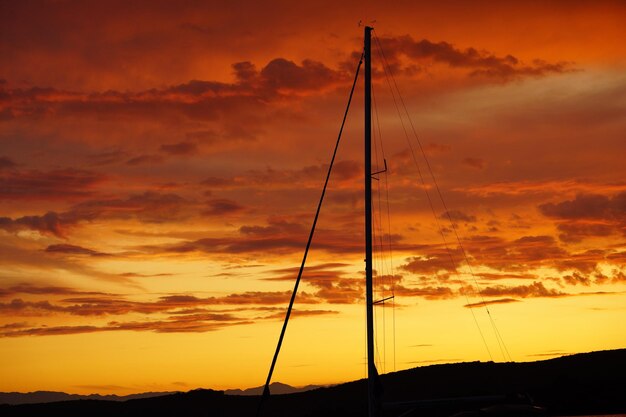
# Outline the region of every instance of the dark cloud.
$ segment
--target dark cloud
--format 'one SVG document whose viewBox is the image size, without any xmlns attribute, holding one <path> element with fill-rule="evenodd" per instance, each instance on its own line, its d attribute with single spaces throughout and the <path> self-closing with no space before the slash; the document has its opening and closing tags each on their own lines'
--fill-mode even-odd
<svg viewBox="0 0 626 417">
<path fill-rule="evenodd" d="M 491 182 L 487 184 L 460 188 L 456 188 L 453 190 L 482 197 L 505 196 L 525 196 L 528 198 L 535 196 L 544 196 L 549 198 L 550 196 L 574 193 L 594 193 L 600 190 L 606 190 L 607 193 L 614 192 L 622 192 L 626 186 L 625 182 L 615 182 L 611 183 L 582 181 L 569 179 L 561 180 L 527 180 Z"/>
<path fill-rule="evenodd" d="M 360 276 L 353 276 L 342 269 L 348 265 L 340 263 L 325 263 L 306 267 L 302 276 L 302 284 L 312 289 L 310 295 L 321 302 L 333 304 L 354 304 L 362 302 L 365 294 L 364 279 Z M 273 271 L 277 276 L 265 279 L 272 281 L 285 281 L 294 282 L 299 271 L 299 267 L 294 267 Z M 376 290 L 389 292 L 394 285 L 402 280 L 402 276 L 386 277 L 381 276 L 374 273 L 380 284 Z"/>
<path fill-rule="evenodd" d="M 557 224 L 557 228 L 560 232 L 559 237 L 560 240 L 567 243 L 578 243 L 587 238 L 592 237 L 603 237 L 611 235 L 617 230 L 614 224 L 578 222 L 568 222 Z"/>
<path fill-rule="evenodd" d="M 94 186 L 104 181 L 105 176 L 95 172 L 68 168 L 44 172 L 35 170 L 23 171 L 14 170 L 4 171 L 0 176 L 0 200 L 64 200 L 88 196 Z"/>
<path fill-rule="evenodd" d="M 258 76 L 258 72 L 255 65 L 249 61 L 245 61 L 232 64 L 233 71 L 235 76 L 239 83 L 244 84 L 248 84 L 254 81 L 254 79 Z"/>
<path fill-rule="evenodd" d="M 219 300 L 220 304 L 249 305 L 287 305 L 288 302 L 291 295 L 291 291 L 275 292 L 258 292 L 250 292 L 231 294 L 222 298 Z M 304 304 L 316 304 L 320 301 L 306 292 L 300 292 L 298 295 L 298 302 Z"/>
<path fill-rule="evenodd" d="M 191 80 L 189 82 L 170 87 L 160 91 L 153 90 L 141 94 L 157 96 L 163 95 L 165 96 L 174 94 L 175 95 L 179 95 L 183 97 L 193 96 L 200 97 L 210 94 L 232 93 L 236 91 L 236 85 L 213 81 Z"/>
<path fill-rule="evenodd" d="M 603 195 L 593 194 L 578 194 L 574 200 L 569 200 L 558 203 L 547 203 L 539 206 L 539 210 L 546 216 L 558 219 L 576 220 L 583 219 L 594 219 L 598 220 L 607 219 L 622 219 L 626 218 L 626 192 L 621 192 L 611 197 Z"/>
<path fill-rule="evenodd" d="M 458 296 L 451 288 L 442 286 L 434 287 L 430 286 L 420 287 L 414 287 L 408 288 L 400 285 L 396 285 L 394 290 L 395 294 L 399 296 L 412 297 L 422 297 L 426 299 L 432 300 L 441 299 L 449 299 L 454 298 Z"/>
<path fill-rule="evenodd" d="M 268 226 L 251 226 L 245 225 L 240 227 L 240 232 L 245 235 L 262 236 L 289 235 L 294 234 L 304 235 L 307 231 L 303 224 L 290 222 L 282 218 L 276 217 L 271 217 L 267 220 Z"/>
<path fill-rule="evenodd" d="M 47 301 L 32 301 L 15 298 L 8 302 L 0 303 L 0 311 L 9 312 L 16 316 L 44 316 L 55 313 L 77 316 L 100 316 L 125 315 L 129 313 L 150 314 L 164 313 L 171 314 L 183 314 L 179 309 L 183 309 L 185 314 L 195 313 L 200 308 L 210 306 L 240 306 L 240 311 L 244 307 L 283 305 L 287 305 L 292 291 L 283 291 L 265 292 L 255 291 L 231 294 L 219 297 L 198 297 L 191 295 L 173 295 L 163 296 L 154 301 L 136 301 L 113 294 L 93 293 L 70 289 L 62 287 L 46 287 L 26 286 L 22 289 L 18 286 L 7 289 L 4 297 L 19 293 L 30 294 L 55 295 L 69 295 L 73 297 L 61 299 L 55 302 Z M 322 301 L 319 297 L 302 291 L 298 296 L 298 302 L 302 304 L 317 304 Z M 221 310 L 203 310 L 205 314 L 222 314 Z"/>
<path fill-rule="evenodd" d="M 473 268 L 480 267 L 490 267 L 499 272 L 475 273 L 476 278 L 492 281 L 516 279 L 535 280 L 539 277 L 531 271 L 537 268 L 553 268 L 571 277 L 563 282 L 574 285 L 573 277 L 597 275 L 600 263 L 607 263 L 619 268 L 625 264 L 623 255 L 613 250 L 594 249 L 581 251 L 569 251 L 561 247 L 554 237 L 544 235 L 540 236 L 526 236 L 509 241 L 499 237 L 489 236 L 473 236 L 462 241 L 463 247 Z M 448 251 L 442 247 L 425 245 L 417 251 L 418 255 L 407 258 L 404 264 L 400 265 L 399 269 L 418 275 L 423 282 L 435 281 L 452 283 L 451 276 L 461 267 L 465 265 L 465 258 L 462 251 L 457 247 Z M 605 279 L 596 279 L 596 283 L 612 282 L 610 278 Z M 561 281 L 560 277 L 554 279 Z M 580 279 L 575 283 L 581 283 Z"/>
<path fill-rule="evenodd" d="M 56 256 L 43 252 L 42 250 L 31 247 L 24 248 L 20 245 L 16 245 L 12 242 L 19 241 L 19 237 L 7 239 L 10 243 L 6 244 L 0 243 L 0 263 L 7 268 L 25 271 L 31 275 L 35 270 L 38 276 L 42 273 L 56 277 L 63 277 L 69 273 L 69 276 L 78 276 L 90 280 L 94 279 L 108 281 L 117 285 L 122 285 L 135 290 L 144 290 L 144 288 L 136 283 L 131 279 L 115 273 L 106 272 L 91 266 L 89 261 L 85 259 L 79 259 L 73 256 Z"/>
<path fill-rule="evenodd" d="M 305 310 L 293 309 L 290 315 L 290 319 L 296 317 L 301 317 L 316 316 L 334 314 L 339 314 L 339 312 L 334 310 Z M 262 317 L 265 319 L 277 319 L 284 320 L 286 312 L 282 311 L 283 312 L 278 312 L 268 316 Z"/>
<path fill-rule="evenodd" d="M 26 322 L 18 322 L 14 323 L 9 323 L 2 325 L 0 325 L 0 333 L 7 331 L 11 331 L 17 329 L 21 329 L 29 327 L 28 323 Z"/>
<path fill-rule="evenodd" d="M 529 285 L 511 286 L 500 285 L 491 287 L 485 287 L 480 290 L 480 294 L 485 297 L 494 297 L 511 296 L 524 298 L 531 297 L 560 297 L 568 295 L 568 294 L 555 289 L 549 289 L 545 287 L 543 283 L 536 281 Z"/>
<path fill-rule="evenodd" d="M 329 68 L 322 63 L 308 59 L 303 61 L 301 65 L 282 58 L 278 58 L 269 62 L 260 72 L 260 76 L 262 88 L 268 89 L 271 91 L 279 91 L 284 89 L 297 91 L 306 90 L 318 90 L 328 85 L 347 80 L 346 73 L 336 71 Z"/>
<path fill-rule="evenodd" d="M 589 277 L 582 274 L 578 272 L 574 272 L 573 274 L 569 275 L 565 275 L 562 277 L 564 281 L 568 284 L 573 285 L 582 284 L 580 285 L 588 286 L 591 284 L 591 280 Z"/>
<path fill-rule="evenodd" d="M 489 305 L 496 304 L 504 304 L 518 302 L 521 300 L 510 298 L 501 298 L 503 299 L 498 299 L 478 302 L 476 303 L 469 303 L 464 305 L 463 307 L 470 308 L 481 308 Z"/>
<path fill-rule="evenodd" d="M 225 320 L 211 320 L 208 318 L 205 320 L 160 320 L 140 322 L 139 321 L 129 322 L 111 322 L 104 326 L 51 326 L 33 327 L 0 332 L 0 337 L 43 336 L 65 335 L 117 331 L 150 331 L 158 333 L 195 333 L 213 331 L 236 325 L 252 324 L 254 321 L 246 320 L 237 320 L 233 319 Z"/>
<path fill-rule="evenodd" d="M 607 255 L 606 257 L 607 259 L 617 263 L 624 264 L 626 264 L 626 251 L 619 251 L 621 252 L 617 252 Z"/>
<path fill-rule="evenodd" d="M 4 106 L 0 108 L 0 116 L 6 119 L 12 119 L 73 116 L 107 118 L 113 118 L 122 115 L 127 118 L 141 119 L 146 118 L 184 118 L 194 120 L 217 120 L 226 114 L 260 105 L 259 96 L 246 92 L 231 94 L 236 86 L 220 83 L 197 81 L 187 83 L 160 90 L 156 89 L 134 92 L 109 91 L 102 93 L 81 93 L 51 89 L 43 89 L 35 87 L 30 89 L 7 89 L 3 90 L 5 97 Z"/>
<path fill-rule="evenodd" d="M 483 236 L 474 236 L 464 241 L 464 246 L 471 256 L 475 259 L 475 263 L 480 264 L 504 271 L 517 271 L 544 265 L 553 266 L 561 260 L 568 258 L 569 253 L 558 245 L 556 241 L 552 236 L 543 235 L 541 236 L 527 236 L 511 241 L 507 241 L 499 237 Z"/>
<path fill-rule="evenodd" d="M 461 264 L 462 255 L 459 250 L 452 250 L 448 251 L 444 248 L 433 248 L 428 249 L 422 256 L 415 256 L 407 259 L 407 262 L 399 268 L 415 274 L 436 274 L 443 271 L 448 272 L 456 271 Z"/>
<path fill-rule="evenodd" d="M 310 272 L 325 271 L 329 270 L 333 271 L 342 268 L 346 267 L 351 266 L 351 264 L 345 263 L 334 262 L 332 263 L 325 263 L 307 266 L 305 271 Z M 288 268 L 277 269 L 270 272 L 280 274 L 285 274 L 283 278 L 289 279 L 290 275 L 291 276 L 299 271 L 299 267 L 292 267 Z M 280 278 L 272 278 L 275 279 L 281 279 Z"/>
<path fill-rule="evenodd" d="M 94 200 L 90 200 L 77 204 L 64 214 L 67 218 L 82 219 L 92 219 L 104 217 L 109 218 L 136 218 L 142 221 L 148 222 L 159 223 L 172 220 L 178 217 L 188 205 L 188 201 L 176 194 L 170 193 L 161 193 L 153 191 L 147 191 L 141 194 L 132 194 L 125 198 L 121 198 Z"/>
<path fill-rule="evenodd" d="M 160 146 L 160 150 L 165 153 L 172 155 L 191 155 L 197 153 L 198 149 L 197 143 L 189 142 L 178 142 L 180 143 L 169 144 L 165 144 Z"/>
<path fill-rule="evenodd" d="M 614 270 L 613 273 L 612 281 L 615 283 L 626 283 L 626 273 L 622 272 L 623 271 Z"/>
<path fill-rule="evenodd" d="M 556 244 L 555 239 L 551 236 L 542 235 L 544 236 L 527 236 L 514 240 L 511 250 L 508 254 L 516 254 L 522 262 L 533 263 L 540 261 L 556 259 L 566 256 L 567 252 Z"/>
<path fill-rule="evenodd" d="M 50 327 L 47 326 L 43 327 L 32 327 L 24 329 L 1 332 L 0 337 L 11 337 L 30 336 L 53 335 L 58 335 L 77 334 L 97 332 L 99 328 L 95 326 L 54 326 Z"/>
<path fill-rule="evenodd" d="M 201 182 L 202 185 L 218 188 L 230 188 L 236 184 L 236 180 L 232 178 L 209 177 Z"/>
<path fill-rule="evenodd" d="M 355 219 L 356 211 L 363 204 L 364 198 L 363 192 L 361 190 L 349 189 L 345 189 L 341 190 L 334 190 L 328 194 L 325 200 L 329 206 L 332 205 L 338 208 L 346 208 L 352 212 L 346 214 L 345 220 Z"/>
<path fill-rule="evenodd" d="M 10 296 L 18 294 L 28 294 L 51 295 L 110 295 L 112 296 L 116 294 L 78 290 L 73 288 L 57 286 L 41 286 L 25 283 L 20 283 L 22 284 L 15 285 L 0 291 L 2 291 L 1 295 L 6 296 Z"/>
<path fill-rule="evenodd" d="M 546 216 L 557 220 L 557 229 L 561 232 L 558 238 L 567 243 L 578 243 L 587 238 L 594 237 L 606 237 L 618 232 L 626 237 L 626 191 L 611 196 L 592 194 L 577 194 L 574 200 L 568 200 L 557 203 L 547 203 L 539 206 L 540 212 Z"/>
<path fill-rule="evenodd" d="M 216 188 L 223 189 L 246 188 L 260 186 L 267 188 L 281 189 L 282 188 L 293 189 L 312 188 L 318 190 L 328 171 L 328 164 L 320 164 L 307 166 L 299 169 L 276 169 L 269 167 L 262 170 L 250 170 L 241 175 L 229 178 L 221 177 L 210 177 L 205 179 L 201 184 Z M 349 183 L 360 178 L 362 174 L 362 165 L 354 160 L 343 160 L 335 162 L 332 173 L 332 179 L 335 183 L 340 182 L 345 182 Z M 340 191 L 332 193 L 336 196 Z"/>
<path fill-rule="evenodd" d="M 10 232 L 17 232 L 23 230 L 33 230 L 44 234 L 56 236 L 61 238 L 65 238 L 67 233 L 66 227 L 75 224 L 75 222 L 69 219 L 64 218 L 63 214 L 60 215 L 54 212 L 49 212 L 41 216 L 25 216 L 14 219 L 6 217 L 0 217 L 0 228 Z"/>
<path fill-rule="evenodd" d="M 396 37 L 381 37 L 380 41 L 386 56 L 392 66 L 396 69 L 401 69 L 400 58 L 400 56 L 404 56 L 417 63 L 430 61 L 447 65 L 453 68 L 461 68 L 469 70 L 470 75 L 504 80 L 526 76 L 543 76 L 553 73 L 563 73 L 571 70 L 570 65 L 562 62 L 552 63 L 537 59 L 529 63 L 524 63 L 512 55 L 497 56 L 489 52 L 472 48 L 460 49 L 447 42 L 432 42 L 426 39 L 417 41 L 408 35 Z M 408 66 L 402 69 L 411 71 L 412 67 Z"/>
<path fill-rule="evenodd" d="M 254 141 L 263 130 L 249 124 L 241 124 L 234 122 L 226 122 L 217 130 L 198 130 L 187 132 L 185 135 L 188 140 L 201 144 L 206 147 L 212 148 L 215 147 L 222 142 L 231 143 L 242 141 Z"/>
<path fill-rule="evenodd" d="M 168 273 L 147 274 L 146 274 L 131 272 L 125 272 L 127 273 L 118 274 L 123 277 L 134 278 L 157 277 L 172 276 L 176 274 Z"/>
<path fill-rule="evenodd" d="M 221 134 L 214 130 L 196 130 L 185 133 L 185 137 L 190 140 L 201 142 L 204 144 L 213 144 L 219 141 Z"/>
<path fill-rule="evenodd" d="M 529 273 L 481 273 L 476 276 L 487 280 L 517 279 L 538 279 L 537 275 Z"/>
<path fill-rule="evenodd" d="M 284 227 L 292 227 L 287 225 L 270 225 L 265 228 L 261 226 L 242 226 L 240 230 L 241 236 L 227 237 L 211 237 L 179 243 L 174 245 L 148 246 L 142 248 L 148 252 L 163 253 L 181 253 L 197 251 L 215 254 L 234 254 L 251 253 L 268 256 L 282 255 L 301 252 L 306 244 L 307 231 L 303 233 L 284 233 Z M 316 233 L 316 238 L 312 244 L 312 248 L 336 254 L 361 253 L 363 249 L 362 239 L 356 234 L 346 234 L 343 230 L 325 229 L 319 229 Z M 405 249 L 400 244 L 400 248 Z"/>
<path fill-rule="evenodd" d="M 177 332 L 206 332 L 233 325 L 251 324 L 260 320 L 272 320 L 282 317 L 292 291 L 258 292 L 235 293 L 219 297 L 200 297 L 184 294 L 173 294 L 160 297 L 153 301 L 135 301 L 127 297 L 114 294 L 94 293 L 63 287 L 40 287 L 27 284 L 21 284 L 3 291 L 0 295 L 7 296 L 17 293 L 55 296 L 71 296 L 54 301 L 25 300 L 16 297 L 9 302 L 0 302 L 0 312 L 22 317 L 46 317 L 52 315 L 65 315 L 89 317 L 120 316 L 132 313 L 154 316 L 154 319 L 128 322 L 111 321 L 104 326 L 37 326 L 26 324 L 0 327 L 0 337 L 15 337 L 31 335 L 53 335 L 125 330 L 134 331 Z M 321 299 L 302 290 L 298 297 L 299 304 L 319 304 Z M 331 310 L 296 310 L 295 317 L 338 313 Z M 272 313 L 269 315 L 258 316 L 259 311 Z"/>
<path fill-rule="evenodd" d="M 150 251 L 170 253 L 183 253 L 196 251 L 215 254 L 218 253 L 237 254 L 246 253 L 266 253 L 283 254 L 296 252 L 302 250 L 305 242 L 303 237 L 298 238 L 276 237 L 268 237 L 266 238 L 247 239 L 235 238 L 204 238 L 163 247 L 145 247 L 144 250 Z"/>
<path fill-rule="evenodd" d="M 554 350 L 554 351 L 545 352 L 541 353 L 529 354 L 525 356 L 532 357 L 548 357 L 571 355 L 571 352 L 566 352 Z"/>
<path fill-rule="evenodd" d="M 465 250 L 473 266 L 481 265 L 503 271 L 497 274 L 484 274 L 484 279 L 499 279 L 512 278 L 529 279 L 536 278 L 533 274 L 521 273 L 529 268 L 552 267 L 561 270 L 576 268 L 584 269 L 595 268 L 596 264 L 604 259 L 604 254 L 596 251 L 582 254 L 573 254 L 560 247 L 552 236 L 527 236 L 510 241 L 498 237 L 488 236 L 473 236 L 462 242 Z M 461 249 L 457 247 L 447 249 L 440 246 L 424 246 L 418 250 L 420 254 L 406 259 L 406 263 L 400 266 L 400 269 L 416 274 L 432 275 L 439 274 L 443 277 L 448 277 L 450 272 L 454 272 L 465 263 L 465 258 Z"/>
<path fill-rule="evenodd" d="M 619 267 L 615 267 L 605 273 L 597 269 L 586 274 L 576 272 L 566 278 L 576 280 L 571 284 L 576 285 L 577 283 L 586 284 L 587 279 L 591 285 L 592 280 L 594 284 L 598 284 L 600 285 L 610 283 L 621 283 L 626 282 L 626 275 Z M 565 276 L 563 280 L 566 280 Z"/>
<path fill-rule="evenodd" d="M 226 199 L 215 199 L 207 201 L 208 210 L 204 210 L 202 214 L 209 216 L 221 216 L 238 213 L 244 210 L 244 207 L 238 203 L 232 200 Z"/>
<path fill-rule="evenodd" d="M 345 83 L 350 77 L 347 72 L 331 69 L 321 62 L 305 59 L 300 65 L 281 57 L 272 60 L 258 72 L 251 63 L 238 63 L 234 65 L 235 74 L 237 79 L 235 83 L 200 80 L 194 80 L 164 88 L 156 88 L 134 92 L 110 90 L 103 92 L 79 92 L 37 87 L 22 89 L 1 85 L 2 99 L 0 106 L 0 118 L 11 119 L 78 114 L 102 117 L 122 114 L 126 117 L 153 117 L 166 114 L 170 117 L 174 114 L 194 120 L 216 120 L 228 114 L 239 114 L 246 109 L 259 111 L 260 108 L 267 107 L 273 100 L 282 98 L 301 92 L 319 91 L 340 83 Z M 167 153 L 189 152 L 188 148 L 183 148 L 174 143 L 173 148 L 162 150 Z"/>
<path fill-rule="evenodd" d="M 3 157 L 0 157 L 0 170 L 15 168 L 17 165 L 13 160 L 5 156 L 1 156 Z"/>
<path fill-rule="evenodd" d="M 467 157 L 462 160 L 462 164 L 468 167 L 475 169 L 482 170 L 486 168 L 486 163 L 483 159 L 479 158 L 478 158 Z"/>
<path fill-rule="evenodd" d="M 334 164 L 332 174 L 334 179 L 342 181 L 360 178 L 363 169 L 361 164 L 353 160 L 342 160 L 344 161 L 339 161 Z M 323 166 L 324 170 L 326 170 L 326 166 Z"/>
<path fill-rule="evenodd" d="M 165 162 L 165 159 L 160 155 L 140 155 L 130 159 L 126 161 L 126 164 L 133 166 L 142 165 L 159 164 Z"/>
<path fill-rule="evenodd" d="M 602 262 L 609 258 L 609 251 L 598 249 L 593 249 L 582 252 L 574 253 L 569 253 L 568 256 L 555 262 L 555 267 L 561 271 L 574 270 L 587 274 L 588 274 L 596 270 L 598 263 Z"/>
<path fill-rule="evenodd" d="M 88 155 L 87 159 L 94 165 L 99 166 L 112 164 L 121 162 L 127 159 L 128 155 L 125 151 L 118 149 L 110 150 Z"/>
<path fill-rule="evenodd" d="M 476 222 L 476 217 L 472 215 L 467 214 L 459 210 L 451 210 L 441 214 L 440 217 L 444 219 L 449 219 L 456 222 L 460 221 L 463 222 Z"/>
<path fill-rule="evenodd" d="M 21 298 L 17 298 L 5 303 L 0 302 L 0 312 L 13 315 L 29 316 L 34 315 L 42 315 L 44 316 L 54 312 L 59 313 L 68 311 L 65 307 L 51 304 L 49 301 L 25 301 Z"/>
<path fill-rule="evenodd" d="M 100 252 L 90 249 L 74 245 L 66 244 L 57 244 L 53 245 L 49 245 L 45 250 L 45 252 L 52 253 L 59 253 L 73 255 L 82 255 L 99 257 L 102 256 L 108 256 L 108 254 Z"/>
<path fill-rule="evenodd" d="M 41 216 L 36 215 L 17 218 L 0 217 L 0 228 L 12 232 L 17 232 L 23 230 L 32 230 L 66 239 L 69 229 L 81 222 L 94 220 L 98 218 L 128 219 L 133 218 L 150 223 L 159 223 L 172 220 L 179 217 L 190 202 L 173 193 L 161 193 L 149 191 L 142 194 L 134 194 L 124 198 L 96 200 L 88 200 L 73 206 L 70 210 L 61 213 L 49 212 Z"/>
<path fill-rule="evenodd" d="M 314 295 L 326 303 L 335 304 L 353 304 L 361 302 L 364 296 L 364 280 L 357 278 L 349 278 L 345 277 L 340 273 L 330 273 L 313 276 L 307 273 L 304 278 L 304 282 L 316 288 Z"/>
<path fill-rule="evenodd" d="M 336 270 L 339 266 L 332 264 L 324 264 L 305 269 L 302 278 L 302 286 L 311 290 L 298 292 L 298 302 L 303 302 L 299 300 L 304 296 L 307 303 L 352 304 L 362 303 L 365 291 L 363 278 L 359 275 L 355 277 L 341 270 Z M 295 281 L 299 268 L 283 269 L 284 274 L 264 279 L 270 281 L 286 281 L 292 283 Z M 401 277 L 383 279 L 383 277 L 377 276 L 379 282 L 385 281 L 384 285 L 377 285 L 377 291 L 384 291 L 390 294 L 392 284 L 401 280 Z"/>
</svg>

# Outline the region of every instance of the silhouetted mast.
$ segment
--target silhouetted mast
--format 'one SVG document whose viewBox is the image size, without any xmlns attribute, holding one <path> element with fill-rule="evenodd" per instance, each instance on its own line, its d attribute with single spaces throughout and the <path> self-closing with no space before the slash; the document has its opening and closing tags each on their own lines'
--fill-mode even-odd
<svg viewBox="0 0 626 417">
<path fill-rule="evenodd" d="M 367 339 L 368 385 L 368 417 L 377 417 L 376 385 L 378 376 L 374 360 L 374 334 L 373 311 L 373 288 L 372 247 L 372 181 L 371 158 L 371 35 L 372 27 L 364 26 L 364 71 L 365 75 L 364 84 L 364 131 L 365 161 L 364 165 L 365 195 L 365 249 L 366 293 Z"/>
</svg>

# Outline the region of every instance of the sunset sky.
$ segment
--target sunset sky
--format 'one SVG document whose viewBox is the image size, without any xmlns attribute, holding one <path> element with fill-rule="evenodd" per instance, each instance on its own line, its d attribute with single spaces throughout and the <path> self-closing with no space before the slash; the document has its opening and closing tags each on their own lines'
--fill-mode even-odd
<svg viewBox="0 0 626 417">
<path fill-rule="evenodd" d="M 626 347 L 626 3 L 615 1 L 424 2 L 164 1 L 0 1 L 0 391 L 54 390 L 75 393 L 124 394 L 147 391 L 242 388 L 263 385 L 313 218 L 362 46 L 362 22 L 372 22 L 411 119 L 399 119 L 378 52 L 374 50 L 376 170 L 387 160 L 389 171 L 374 183 L 377 242 L 392 243 L 376 261 L 378 298 L 395 293 L 395 308 L 376 307 L 378 366 L 380 373 L 436 363 L 467 361 L 531 361 L 569 353 Z M 360 78 L 321 215 L 274 379 L 291 385 L 330 384 L 365 377 L 365 330 L 363 240 L 363 82 Z M 444 207 L 413 133 L 412 122 L 445 202 Z"/>
</svg>

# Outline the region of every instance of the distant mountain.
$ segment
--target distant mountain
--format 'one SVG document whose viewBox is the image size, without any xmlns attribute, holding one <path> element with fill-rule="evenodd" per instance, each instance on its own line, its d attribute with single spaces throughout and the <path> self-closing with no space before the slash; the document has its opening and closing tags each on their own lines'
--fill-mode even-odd
<svg viewBox="0 0 626 417">
<path fill-rule="evenodd" d="M 0 392 L 0 404 L 8 404 L 12 405 L 45 403 L 65 401 L 82 400 L 126 401 L 135 399 L 148 398 L 178 393 L 176 392 L 147 392 L 122 396 L 114 395 L 105 395 L 97 394 L 83 395 L 52 391 L 37 391 L 28 393 L 10 392 L 6 393 Z M 289 394 L 308 391 L 323 387 L 318 385 L 309 385 L 302 387 L 295 387 L 278 382 L 270 384 L 270 391 L 272 395 Z M 229 389 L 224 391 L 224 395 L 231 395 L 248 396 L 261 395 L 263 391 L 263 386 L 243 390 L 239 389 Z"/>
<path fill-rule="evenodd" d="M 386 417 L 445 417 L 461 412 L 484 416 L 491 415 L 478 411 L 499 406 L 506 410 L 532 402 L 546 410 L 545 416 L 560 416 L 626 414 L 626 349 L 609 351 L 593 352 L 533 362 L 513 363 L 475 362 L 427 366 L 381 375 L 380 382 L 382 387 L 380 400 Z M 223 391 L 194 390 L 184 393 L 176 393 L 154 397 L 119 401 L 92 399 L 64 401 L 39 404 L 0 405 L 0 416 L 5 417 L 31 417 L 35 416 L 56 417 L 134 417 L 138 416 L 159 417 L 205 417 L 210 416 L 233 417 L 255 416 L 261 399 L 258 395 L 226 395 Z M 273 395 L 265 402 L 261 413 L 261 417 L 308 417 L 313 416 L 336 417 L 361 417 L 367 414 L 367 380 L 359 380 L 340 385 L 284 395 Z"/>
<path fill-rule="evenodd" d="M 93 394 L 88 395 L 68 394 L 63 392 L 47 391 L 37 391 L 26 393 L 12 392 L 4 393 L 0 392 L 0 404 L 10 404 L 14 405 L 43 403 L 78 400 L 95 400 L 118 401 L 122 401 L 167 395 L 177 393 L 172 391 L 164 392 L 149 392 L 127 395 L 126 396 Z"/>
<path fill-rule="evenodd" d="M 290 394 L 308 391 L 319 388 L 321 388 L 324 386 L 316 385 L 309 385 L 302 387 L 295 387 L 285 384 L 278 382 L 270 384 L 270 393 L 273 395 L 286 394 Z M 258 386 L 260 387 L 249 388 L 244 390 L 238 389 L 233 389 L 225 390 L 224 393 L 226 395 L 243 395 L 247 396 L 254 395 L 262 395 L 264 386 Z"/>
</svg>

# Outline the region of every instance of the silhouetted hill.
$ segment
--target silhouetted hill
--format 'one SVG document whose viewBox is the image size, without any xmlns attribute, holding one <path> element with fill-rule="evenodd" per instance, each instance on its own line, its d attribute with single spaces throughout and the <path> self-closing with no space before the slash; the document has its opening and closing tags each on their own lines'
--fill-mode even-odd
<svg viewBox="0 0 626 417">
<path fill-rule="evenodd" d="M 0 392 L 0 404 L 10 404 L 14 405 L 23 404 L 31 404 L 51 402 L 69 401 L 74 400 L 96 400 L 119 401 L 124 401 L 132 399 L 148 398 L 158 396 L 162 396 L 175 393 L 177 392 L 147 392 L 122 396 L 114 395 L 108 395 L 92 394 L 88 395 L 70 394 L 62 392 L 50 391 L 36 391 L 34 392 L 24 393 L 14 392 Z"/>
<path fill-rule="evenodd" d="M 270 390 L 272 394 L 289 394 L 308 391 L 323 387 L 318 385 L 309 385 L 302 387 L 295 387 L 285 384 L 279 382 L 275 382 L 270 384 Z M 224 391 L 224 395 L 261 395 L 263 391 L 263 385 L 258 387 L 250 388 L 242 390 L 240 389 L 229 389 Z"/>
<path fill-rule="evenodd" d="M 27 393 L 13 392 L 0 392 L 0 405 L 9 404 L 9 405 L 32 404 L 55 402 L 81 400 L 127 401 L 128 400 L 154 397 L 178 393 L 178 391 L 158 392 L 149 392 L 126 395 L 123 396 L 113 395 L 89 394 L 91 395 L 69 394 L 64 392 L 50 391 L 36 391 Z M 278 382 L 274 382 L 270 386 L 272 394 L 289 394 L 308 391 L 323 387 L 319 385 L 309 385 L 301 387 L 295 387 Z M 263 391 L 263 386 L 244 389 L 229 389 L 224 391 L 224 395 L 241 395 L 248 396 L 261 395 Z"/>
<path fill-rule="evenodd" d="M 380 376 L 384 388 L 383 401 L 387 403 L 422 400 L 422 403 L 412 406 L 420 416 L 447 416 L 464 409 L 481 407 L 498 400 L 492 399 L 469 405 L 459 405 L 455 403 L 437 403 L 437 399 L 452 397 L 530 395 L 538 405 L 546 407 L 549 415 L 577 415 L 626 413 L 626 349 L 581 354 L 530 363 L 485 363 L 475 362 L 421 367 Z M 6 405 L 0 407 L 0 414 L 7 417 L 18 416 L 72 417 L 137 416 L 225 416 L 254 416 L 259 402 L 259 396 L 234 396 L 211 390 L 196 390 L 188 392 L 122 402 L 93 400 L 68 401 L 42 404 Z M 366 415 L 366 380 L 360 380 L 332 387 L 285 395 L 272 395 L 265 405 L 262 415 L 275 417 L 334 416 L 350 417 Z M 401 410 L 385 411 L 385 416 L 398 416 Z"/>
</svg>

